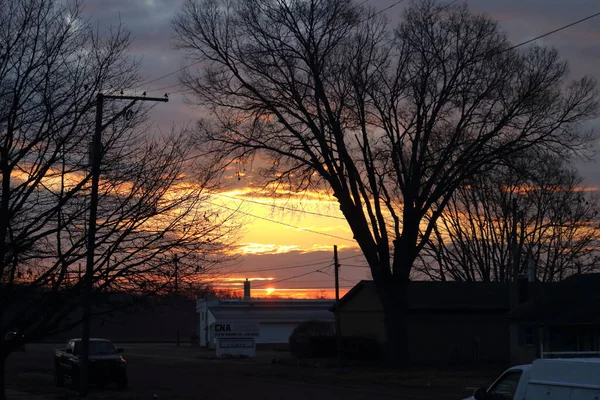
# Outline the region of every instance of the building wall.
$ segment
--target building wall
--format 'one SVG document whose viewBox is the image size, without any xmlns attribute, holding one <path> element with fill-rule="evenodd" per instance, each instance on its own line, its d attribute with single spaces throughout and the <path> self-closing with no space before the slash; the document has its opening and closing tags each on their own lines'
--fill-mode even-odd
<svg viewBox="0 0 600 400">
<path fill-rule="evenodd" d="M 538 357 L 539 339 L 542 335 L 541 328 L 537 328 L 525 326 L 523 324 L 511 323 L 509 329 L 510 351 L 510 365 L 517 365 L 528 364 Z M 532 336 L 527 338 L 528 333 Z M 528 328 L 532 331 L 527 332 Z"/>
<path fill-rule="evenodd" d="M 195 334 L 197 325 L 197 317 L 195 312 L 193 300 L 167 300 L 158 301 L 154 304 L 136 307 L 92 318 L 91 325 L 91 336 L 106 338 L 115 342 L 176 342 L 178 330 L 181 342 L 190 342 L 191 336 Z M 81 326 L 54 335 L 46 340 L 53 342 L 65 342 L 72 338 L 81 336 Z"/>
<path fill-rule="evenodd" d="M 410 313 L 407 320 L 410 357 L 413 362 L 425 364 L 457 364 L 473 362 L 490 363 L 508 363 L 509 346 L 508 323 L 502 312 L 430 312 L 420 311 Z M 385 341 L 385 334 L 383 312 L 368 309 L 369 305 L 364 305 L 361 311 L 341 311 L 340 320 L 342 335 L 375 338 L 383 348 Z"/>
<path fill-rule="evenodd" d="M 382 346 L 385 341 L 385 337 L 384 316 L 382 311 L 348 311 L 344 310 L 340 312 L 340 324 L 342 336 L 354 336 L 370 338 L 377 340 Z"/>
<path fill-rule="evenodd" d="M 296 301 L 290 300 L 272 301 L 252 300 L 247 301 L 243 300 L 198 299 L 196 303 L 197 323 L 196 327 L 200 341 L 200 346 L 216 347 L 216 339 L 214 335 L 214 324 L 218 321 L 235 321 L 260 323 L 260 335 L 256 338 L 256 343 L 262 345 L 287 345 L 291 334 L 300 323 L 313 319 L 325 320 L 334 318 L 329 309 L 333 301 L 313 300 Z M 238 316 L 223 317 L 221 313 L 227 310 L 237 312 Z"/>
<path fill-rule="evenodd" d="M 298 324 L 299 323 L 260 323 L 260 334 L 256 342 L 258 344 L 287 344 L 290 336 Z"/>
<path fill-rule="evenodd" d="M 416 362 L 427 364 L 458 364 L 477 363 L 506 364 L 509 360 L 509 348 L 508 323 L 503 313 L 487 311 L 469 312 L 447 311 L 439 312 L 411 312 L 408 318 L 407 323 L 411 359 Z"/>
</svg>

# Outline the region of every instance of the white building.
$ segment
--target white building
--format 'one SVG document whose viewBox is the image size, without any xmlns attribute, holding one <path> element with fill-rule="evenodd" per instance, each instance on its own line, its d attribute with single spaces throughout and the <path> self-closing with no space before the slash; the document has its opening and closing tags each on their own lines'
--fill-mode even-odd
<svg viewBox="0 0 600 400">
<path fill-rule="evenodd" d="M 293 331 L 300 323 L 310 320 L 317 320 L 334 322 L 334 315 L 329 309 L 335 303 L 331 300 L 299 300 L 277 299 L 250 299 L 248 295 L 246 299 L 198 299 L 196 305 L 196 311 L 199 315 L 198 335 L 200 340 L 200 345 L 213 348 L 216 344 L 214 333 L 214 324 L 226 322 L 247 323 L 260 323 L 260 335 L 256 340 L 256 344 L 287 344 L 289 337 Z"/>
</svg>

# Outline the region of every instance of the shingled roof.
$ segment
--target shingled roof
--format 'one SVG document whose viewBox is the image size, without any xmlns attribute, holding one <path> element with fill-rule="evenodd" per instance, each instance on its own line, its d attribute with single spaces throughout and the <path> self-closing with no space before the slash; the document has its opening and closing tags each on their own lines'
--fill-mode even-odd
<svg viewBox="0 0 600 400">
<path fill-rule="evenodd" d="M 444 282 L 424 281 L 414 281 L 409 284 L 408 295 L 408 302 L 409 310 L 489 310 L 508 311 L 510 306 L 509 291 L 509 286 L 503 283 L 485 282 L 460 282 L 448 281 Z M 340 307 L 364 290 L 375 293 L 376 289 L 373 281 L 363 280 L 350 290 L 340 301 Z"/>
</svg>

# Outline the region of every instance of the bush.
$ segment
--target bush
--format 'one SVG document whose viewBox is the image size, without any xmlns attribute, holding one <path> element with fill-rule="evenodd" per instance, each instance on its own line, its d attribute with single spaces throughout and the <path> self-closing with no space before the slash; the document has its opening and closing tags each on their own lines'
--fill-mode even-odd
<svg viewBox="0 0 600 400">
<path fill-rule="evenodd" d="M 335 336 L 320 336 L 315 337 L 311 337 L 309 340 L 309 357 L 314 358 L 337 357 L 337 344 Z"/>
<path fill-rule="evenodd" d="M 381 347 L 375 339 L 363 337 L 342 337 L 342 355 L 345 360 L 365 362 L 375 362 L 380 360 L 382 355 Z"/>
<path fill-rule="evenodd" d="M 327 357 L 332 348 L 335 353 L 336 348 L 335 343 L 335 331 L 332 323 L 321 321 L 306 321 L 297 326 L 294 330 L 289 339 L 289 347 L 291 354 L 298 358 Z M 333 347 L 329 344 L 333 339 Z M 323 350 L 323 355 L 318 353 Z"/>
<path fill-rule="evenodd" d="M 301 324 L 294 330 L 289 339 L 289 348 L 292 355 L 300 359 L 307 358 L 332 358 L 338 356 L 337 345 L 333 324 L 321 321 L 308 321 Z M 382 355 L 382 350 L 378 342 L 374 339 L 363 337 L 341 337 L 341 344 L 342 355 L 345 360 L 363 362 L 375 362 L 380 360 Z"/>
</svg>

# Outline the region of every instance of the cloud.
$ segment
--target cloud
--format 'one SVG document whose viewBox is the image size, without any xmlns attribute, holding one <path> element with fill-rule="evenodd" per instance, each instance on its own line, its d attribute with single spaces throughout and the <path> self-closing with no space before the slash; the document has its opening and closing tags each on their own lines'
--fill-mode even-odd
<svg viewBox="0 0 600 400">
<path fill-rule="evenodd" d="M 97 21 L 101 30 L 120 22 L 133 33 L 132 55 L 142 60 L 141 75 L 147 82 L 189 64 L 181 53 L 172 48 L 170 20 L 181 8 L 183 0 L 98 0 L 85 3 L 84 15 L 88 16 L 94 25 Z M 239 198 L 228 203 L 232 208 L 243 204 L 243 210 L 262 217 L 322 232 L 331 232 L 352 239 L 346 221 L 307 215 L 301 211 L 308 211 L 341 217 L 337 203 L 325 192 L 310 191 L 300 195 L 280 190 L 268 194 L 253 184 L 252 171 L 243 171 L 246 175 L 239 181 L 234 171 L 230 171 L 227 184 L 236 189 L 224 194 Z M 296 264 L 324 257 L 331 259 L 331 250 L 334 244 L 338 245 L 342 253 L 358 254 L 353 243 L 295 229 L 262 220 L 257 220 L 247 217 L 245 236 L 233 252 L 242 256 L 237 270 L 249 270 L 279 263 Z M 598 11 L 598 0 L 570 0 L 567 8 L 565 0 L 506 0 L 502 1 L 476 0 L 462 0 L 474 12 L 487 14 L 498 21 L 513 43 L 518 43 L 562 26 Z M 563 58 L 569 62 L 573 78 L 586 74 L 600 79 L 600 17 L 541 39 L 540 44 L 556 47 Z M 187 103 L 183 94 L 171 94 L 169 103 L 154 107 L 150 115 L 163 132 L 168 132 L 174 124 L 184 126 L 192 123 L 204 115 L 199 109 Z M 587 186 L 600 187 L 600 177 L 597 164 L 579 162 L 575 163 L 585 178 Z M 139 93 L 179 83 L 176 74 L 138 88 Z M 410 2 L 405 2 L 384 12 L 393 26 L 398 22 L 403 9 Z M 392 5 L 395 0 L 369 0 L 370 6 L 380 10 Z M 350 271 L 350 279 L 365 279 L 364 271 L 356 268 Z M 268 205 L 299 208 L 298 212 L 279 210 Z M 583 128 L 600 128 L 600 123 L 596 121 Z M 292 276 L 278 271 L 272 275 L 279 278 Z M 261 202 L 265 205 L 242 203 L 244 199 Z M 165 92 L 174 93 L 179 88 L 171 88 L 155 94 L 161 95 Z M 295 287 L 293 281 L 288 281 L 288 287 Z"/>
</svg>

